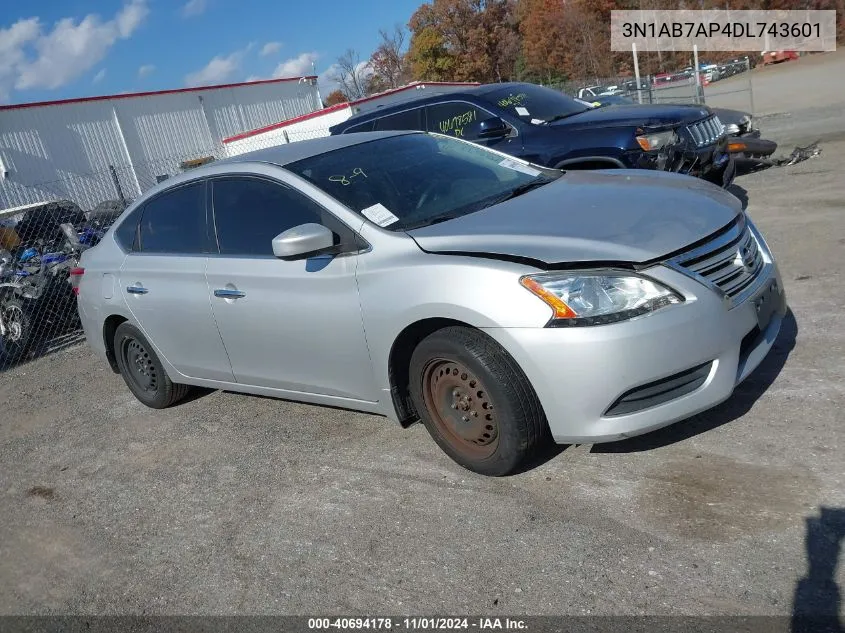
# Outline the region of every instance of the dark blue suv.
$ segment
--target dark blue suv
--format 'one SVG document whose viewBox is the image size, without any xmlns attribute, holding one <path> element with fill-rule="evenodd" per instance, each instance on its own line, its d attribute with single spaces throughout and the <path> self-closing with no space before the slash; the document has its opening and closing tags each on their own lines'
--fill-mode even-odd
<svg viewBox="0 0 845 633">
<path fill-rule="evenodd" d="M 679 172 L 702 178 L 724 187 L 731 185 L 735 172 L 734 162 L 727 150 L 727 137 L 724 127 L 712 110 L 705 106 L 683 105 L 624 105 L 598 108 L 548 88 L 526 83 L 503 83 L 480 86 L 405 102 L 355 116 L 331 128 L 332 135 L 356 132 L 388 130 L 425 130 L 454 136 L 481 144 L 543 166 L 570 169 L 642 168 Z"/>
</svg>

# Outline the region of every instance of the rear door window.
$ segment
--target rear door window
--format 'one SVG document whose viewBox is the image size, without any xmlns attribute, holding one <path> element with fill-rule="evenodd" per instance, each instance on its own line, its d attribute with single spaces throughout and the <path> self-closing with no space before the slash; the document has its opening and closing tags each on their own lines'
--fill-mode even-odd
<svg viewBox="0 0 845 633">
<path fill-rule="evenodd" d="M 425 130 L 424 125 L 423 116 L 424 108 L 414 108 L 378 119 L 374 130 L 381 131 L 414 130 Z"/>
<path fill-rule="evenodd" d="M 145 253 L 196 254 L 208 252 L 205 194 L 206 184 L 204 180 L 170 190 L 154 198 L 145 204 L 140 225 L 138 250 Z"/>
</svg>

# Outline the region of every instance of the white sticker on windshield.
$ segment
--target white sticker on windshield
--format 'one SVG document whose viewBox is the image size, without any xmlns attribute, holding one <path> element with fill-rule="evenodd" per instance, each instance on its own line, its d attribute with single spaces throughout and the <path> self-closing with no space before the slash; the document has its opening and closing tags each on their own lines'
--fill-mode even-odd
<svg viewBox="0 0 845 633">
<path fill-rule="evenodd" d="M 519 115 L 524 116 L 528 116 L 529 114 L 529 110 L 524 107 L 517 106 L 516 108 L 515 106 L 515 110 Z"/>
<path fill-rule="evenodd" d="M 541 119 L 532 118 L 530 122 L 535 125 L 539 125 L 545 123 L 545 121 Z"/>
<path fill-rule="evenodd" d="M 360 211 L 364 216 L 371 221 L 381 227 L 385 227 L 398 221 L 398 217 L 380 203 L 375 204 Z"/>
<path fill-rule="evenodd" d="M 501 166 L 533 176 L 538 176 L 542 173 L 540 171 L 513 159 L 504 159 L 498 163 Z"/>
</svg>

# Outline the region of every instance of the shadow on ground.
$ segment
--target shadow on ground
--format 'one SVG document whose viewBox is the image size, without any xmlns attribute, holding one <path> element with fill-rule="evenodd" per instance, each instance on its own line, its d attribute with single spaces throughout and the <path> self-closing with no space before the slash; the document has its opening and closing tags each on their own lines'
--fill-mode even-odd
<svg viewBox="0 0 845 633">
<path fill-rule="evenodd" d="M 739 385 L 728 400 L 714 408 L 680 422 L 647 434 L 620 441 L 593 445 L 591 449 L 592 453 L 624 453 L 645 451 L 669 445 L 711 430 L 733 421 L 745 415 L 773 383 L 783 368 L 790 353 L 795 345 L 798 328 L 793 312 L 789 309 L 783 320 L 780 332 L 771 350 L 759 367 Z"/>
<path fill-rule="evenodd" d="M 845 632 L 845 625 L 840 621 L 839 616 L 842 605 L 842 592 L 836 581 L 836 569 L 845 540 L 845 508 L 831 508 L 821 507 L 819 515 L 805 518 L 806 529 L 805 544 L 807 559 L 807 573 L 796 585 L 793 603 L 791 629 L 792 633 L 808 633 L 812 632 L 839 633 Z"/>
<path fill-rule="evenodd" d="M 727 190 L 739 199 L 741 203 L 744 210 L 747 209 L 749 200 L 748 197 L 748 192 L 742 187 L 734 183 Z"/>
</svg>

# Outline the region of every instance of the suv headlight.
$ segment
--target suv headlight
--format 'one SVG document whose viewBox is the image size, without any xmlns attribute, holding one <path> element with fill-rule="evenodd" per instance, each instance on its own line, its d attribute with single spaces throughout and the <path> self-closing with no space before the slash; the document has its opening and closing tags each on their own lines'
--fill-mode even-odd
<svg viewBox="0 0 845 633">
<path fill-rule="evenodd" d="M 600 272 L 557 272 L 523 276 L 520 280 L 521 285 L 548 304 L 553 309 L 553 317 L 547 326 L 558 327 L 608 324 L 626 320 L 652 312 L 668 305 L 681 303 L 683 299 L 678 293 L 653 280 L 632 273 L 608 271 Z"/>
<path fill-rule="evenodd" d="M 677 143 L 679 139 L 674 130 L 666 131 L 636 136 L 636 139 L 641 148 L 646 151 L 651 151 L 660 149 L 668 145 Z"/>
</svg>

